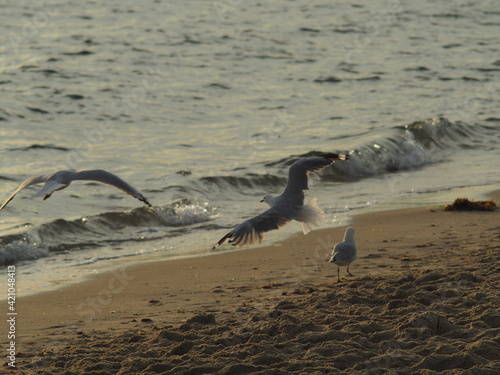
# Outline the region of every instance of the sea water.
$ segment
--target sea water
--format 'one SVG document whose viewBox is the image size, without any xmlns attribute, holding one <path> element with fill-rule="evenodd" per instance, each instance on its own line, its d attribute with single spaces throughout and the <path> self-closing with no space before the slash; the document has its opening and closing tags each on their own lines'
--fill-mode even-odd
<svg viewBox="0 0 500 375">
<path fill-rule="evenodd" d="M 285 188 L 289 166 L 301 157 L 333 152 L 350 154 L 351 160 L 337 163 L 311 178 L 307 200 L 315 196 L 326 213 L 325 227 L 347 224 L 354 213 L 448 203 L 458 196 L 480 199 L 489 191 L 498 188 L 499 131 L 500 15 L 496 1 L 374 1 L 366 2 L 283 0 L 269 2 L 241 1 L 128 1 L 84 2 L 59 0 L 43 2 L 20 0 L 2 6 L 0 44 L 0 199 L 6 199 L 25 178 L 65 169 L 105 169 L 123 178 L 143 193 L 155 207 L 151 208 L 109 186 L 80 180 L 44 201 L 34 197 L 37 186 L 21 191 L 0 214 L 0 265 L 16 264 L 21 296 L 76 282 L 89 275 L 133 263 L 212 254 L 211 247 L 235 225 L 267 209 L 259 200 L 266 194 L 279 194 Z M 301 230 L 298 224 L 293 223 L 265 235 L 265 243 L 272 243 Z"/>
</svg>

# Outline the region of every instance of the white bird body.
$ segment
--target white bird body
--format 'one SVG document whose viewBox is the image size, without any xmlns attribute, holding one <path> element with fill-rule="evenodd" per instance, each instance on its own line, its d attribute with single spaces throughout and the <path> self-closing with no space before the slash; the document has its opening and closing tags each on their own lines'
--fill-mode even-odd
<svg viewBox="0 0 500 375">
<path fill-rule="evenodd" d="M 38 176 L 29 178 L 23 182 L 5 202 L 0 208 L 0 211 L 23 189 L 29 186 L 42 183 L 45 183 L 41 190 L 34 196 L 38 197 L 43 196 L 44 200 L 50 197 L 53 192 L 67 188 L 72 181 L 79 180 L 88 180 L 95 181 L 110 185 L 140 200 L 151 207 L 151 205 L 141 193 L 117 176 L 109 172 L 102 170 L 89 170 L 77 171 L 70 169 L 72 170 L 61 170 L 49 175 Z"/>
<path fill-rule="evenodd" d="M 319 226 L 324 219 L 324 214 L 317 204 L 317 199 L 313 198 L 308 204 L 304 205 L 304 199 L 305 195 L 304 191 L 308 189 L 308 174 L 312 172 L 318 172 L 330 165 L 336 160 L 346 160 L 350 157 L 346 155 L 330 154 L 320 156 L 310 157 L 300 159 L 291 165 L 289 172 L 289 177 L 287 185 L 283 193 L 278 196 L 267 195 L 261 200 L 271 207 L 266 211 L 257 216 L 247 220 L 239 225 L 232 231 L 225 235 L 214 247 L 215 248 L 222 244 L 227 238 L 232 245 L 252 245 L 253 243 L 262 241 L 262 234 L 268 231 L 277 229 L 290 221 L 295 220 L 301 223 L 304 234 L 307 234 L 313 226 Z"/>
<path fill-rule="evenodd" d="M 320 226 L 320 223 L 325 219 L 325 215 L 321 208 L 317 204 L 317 198 L 312 198 L 309 203 L 301 206 L 295 206 L 291 205 L 286 201 L 286 197 L 281 196 L 275 197 L 271 195 L 266 195 L 263 200 L 265 202 L 272 208 L 273 208 L 286 218 L 290 220 L 295 220 L 300 222 L 302 227 L 303 233 L 306 234 L 310 232 L 313 226 Z"/>
<path fill-rule="evenodd" d="M 336 244 L 333 249 L 331 258 L 330 262 L 338 266 L 338 280 L 340 283 L 340 266 L 347 266 L 347 273 L 352 276 L 349 270 L 350 265 L 357 257 L 357 247 L 354 238 L 354 228 L 348 227 L 345 232 L 344 239 L 342 242 Z"/>
</svg>

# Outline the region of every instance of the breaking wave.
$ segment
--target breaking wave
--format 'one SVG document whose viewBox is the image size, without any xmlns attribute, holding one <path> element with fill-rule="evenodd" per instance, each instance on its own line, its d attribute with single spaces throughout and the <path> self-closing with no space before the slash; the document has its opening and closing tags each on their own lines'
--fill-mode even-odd
<svg viewBox="0 0 500 375">
<path fill-rule="evenodd" d="M 197 199 L 187 198 L 168 205 L 150 208 L 142 207 L 124 212 L 108 212 L 71 221 L 59 219 L 30 228 L 18 234 L 0 237 L 0 265 L 18 261 L 36 259 L 47 256 L 52 252 L 76 251 L 105 246 L 118 246 L 122 243 L 154 240 L 177 236 L 203 228 L 212 229 L 213 225 L 195 225 L 211 221 L 217 216 L 216 209 L 204 201 L 220 201 L 222 197 L 239 203 L 243 197 L 276 190 L 277 186 L 286 186 L 289 166 L 300 158 L 334 152 L 350 154 L 350 162 L 337 162 L 317 175 L 323 180 L 341 182 L 361 180 L 399 171 L 416 170 L 430 164 L 445 161 L 449 157 L 456 157 L 462 151 L 473 149 L 487 150 L 497 148 L 497 138 L 487 135 L 496 130 L 488 125 L 468 124 L 460 122 L 451 122 L 444 117 L 414 122 L 406 125 L 354 135 L 348 141 L 356 146 L 346 150 L 331 149 L 314 150 L 298 155 L 291 155 L 282 159 L 264 162 L 239 169 L 228 175 L 205 176 L 191 178 L 181 185 L 169 186 L 164 189 L 176 188 L 180 197 L 203 197 Z M 259 168 L 266 173 L 248 173 Z"/>
<path fill-rule="evenodd" d="M 324 154 L 332 152 L 341 153 L 349 153 L 350 159 L 348 163 L 335 163 L 320 173 L 321 178 L 330 181 L 354 181 L 399 171 L 417 169 L 429 164 L 440 161 L 450 153 L 462 149 L 481 148 L 486 149 L 484 142 L 485 135 L 492 128 L 482 125 L 471 125 L 460 122 L 453 123 L 444 118 L 438 118 L 414 122 L 407 125 L 397 126 L 381 131 L 376 131 L 363 135 L 360 145 L 350 150 L 315 150 L 299 155 L 292 155 L 283 159 L 268 162 L 263 165 L 268 169 L 275 169 L 277 174 L 246 174 L 242 176 L 224 176 L 206 177 L 201 179 L 203 183 L 212 189 L 216 187 L 222 190 L 237 189 L 243 192 L 248 189 L 256 188 L 261 189 L 267 186 L 272 188 L 278 185 L 285 185 L 287 180 L 288 167 L 300 158 Z"/>
<path fill-rule="evenodd" d="M 31 228 L 27 231 L 17 234 L 0 237 L 0 266 L 23 260 L 33 260 L 48 256 L 53 252 L 57 252 L 86 249 L 130 241 L 144 241 L 172 236 L 168 231 L 169 227 L 189 226 L 209 221 L 216 217 L 216 210 L 207 203 L 193 202 L 186 200 L 167 206 L 148 208 L 139 208 L 126 212 L 110 212 L 69 221 L 63 219 L 59 219 Z"/>
</svg>

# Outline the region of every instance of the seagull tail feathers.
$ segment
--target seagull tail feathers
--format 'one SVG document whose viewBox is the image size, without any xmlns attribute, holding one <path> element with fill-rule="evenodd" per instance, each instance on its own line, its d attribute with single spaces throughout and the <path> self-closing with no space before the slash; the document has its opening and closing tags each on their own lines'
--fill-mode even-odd
<svg viewBox="0 0 500 375">
<path fill-rule="evenodd" d="M 296 218 L 301 222 L 302 229 L 304 234 L 309 233 L 313 227 L 317 227 L 321 225 L 321 224 L 325 219 L 325 215 L 323 211 L 317 204 L 317 198 L 312 198 L 311 201 L 302 207 L 300 218 Z"/>
</svg>

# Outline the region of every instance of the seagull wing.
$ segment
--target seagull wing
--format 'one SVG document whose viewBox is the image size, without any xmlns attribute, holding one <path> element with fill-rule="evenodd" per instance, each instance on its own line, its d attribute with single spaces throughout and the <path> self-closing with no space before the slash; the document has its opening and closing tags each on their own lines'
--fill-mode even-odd
<svg viewBox="0 0 500 375">
<path fill-rule="evenodd" d="M 225 235 L 213 248 L 214 249 L 221 245 L 226 239 L 230 239 L 228 242 L 235 246 L 238 245 L 251 245 L 262 240 L 262 234 L 269 231 L 277 229 L 290 221 L 290 220 L 280 215 L 272 208 L 257 216 L 247 220 L 239 225 L 232 231 Z"/>
<path fill-rule="evenodd" d="M 49 176 L 37 176 L 29 178 L 22 183 L 14 192 L 3 204 L 0 208 L 0 211 L 5 208 L 7 204 L 23 189 L 29 186 L 45 182 L 48 180 Z"/>
<path fill-rule="evenodd" d="M 140 192 L 133 187 L 117 176 L 111 173 L 104 170 L 85 170 L 76 172 L 71 176 L 71 180 L 90 180 L 99 182 L 113 186 L 134 197 L 138 199 L 148 205 L 152 206 Z"/>
<path fill-rule="evenodd" d="M 319 172 L 331 164 L 336 160 L 347 160 L 349 156 L 336 154 L 326 154 L 324 155 L 304 158 L 297 161 L 289 168 L 289 176 L 287 186 L 281 196 L 286 196 L 290 203 L 296 206 L 302 206 L 304 199 L 304 190 L 308 190 L 308 174 L 314 172 Z"/>
<path fill-rule="evenodd" d="M 333 250 L 332 255 L 331 262 L 335 261 L 336 262 L 352 262 L 357 256 L 357 249 L 355 244 L 351 242 L 345 241 L 336 244 Z"/>
</svg>

